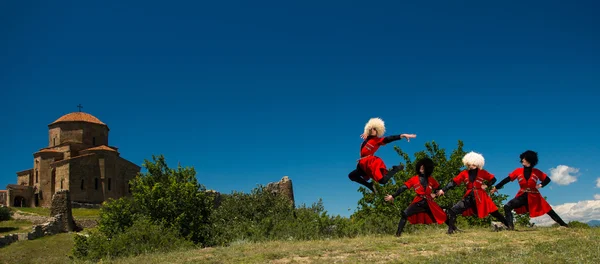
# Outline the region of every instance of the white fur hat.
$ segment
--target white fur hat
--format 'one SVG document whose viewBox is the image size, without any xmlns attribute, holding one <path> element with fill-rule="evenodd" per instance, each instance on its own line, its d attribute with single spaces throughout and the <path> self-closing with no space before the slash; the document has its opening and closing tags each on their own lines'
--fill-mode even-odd
<svg viewBox="0 0 600 264">
<path fill-rule="evenodd" d="M 369 136 L 371 128 L 375 128 L 377 132 L 377 137 L 382 137 L 385 133 L 385 126 L 384 121 L 380 118 L 371 118 L 366 124 L 364 128 L 364 133 Z"/>
<path fill-rule="evenodd" d="M 463 164 L 468 167 L 470 165 L 474 165 L 478 167 L 479 169 L 483 169 L 485 163 L 485 159 L 484 158 L 481 154 L 471 151 L 464 156 L 462 160 Z"/>
</svg>

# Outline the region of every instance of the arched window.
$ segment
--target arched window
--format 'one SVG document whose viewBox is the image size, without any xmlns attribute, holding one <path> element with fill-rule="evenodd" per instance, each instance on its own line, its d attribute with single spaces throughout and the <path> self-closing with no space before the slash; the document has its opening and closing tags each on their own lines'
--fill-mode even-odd
<svg viewBox="0 0 600 264">
<path fill-rule="evenodd" d="M 81 183 L 81 187 L 80 185 L 81 190 L 84 190 L 84 181 L 82 178 Z"/>
<path fill-rule="evenodd" d="M 98 178 L 95 178 L 95 190 L 98 190 Z"/>
<path fill-rule="evenodd" d="M 63 189 L 63 185 L 64 179 L 61 179 L 60 186 L 61 191 Z"/>
<path fill-rule="evenodd" d="M 111 178 L 108 178 L 108 186 L 107 187 L 109 192 L 111 189 Z"/>
</svg>

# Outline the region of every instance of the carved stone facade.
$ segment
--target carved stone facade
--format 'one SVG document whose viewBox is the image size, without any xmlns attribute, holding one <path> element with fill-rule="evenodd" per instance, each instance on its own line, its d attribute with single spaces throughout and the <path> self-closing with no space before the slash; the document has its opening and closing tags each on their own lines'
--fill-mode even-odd
<svg viewBox="0 0 600 264">
<path fill-rule="evenodd" d="M 72 202 L 87 204 L 99 204 L 110 198 L 118 198 L 130 195 L 129 180 L 133 179 L 139 172 L 141 167 L 121 157 L 117 147 L 109 146 L 109 130 L 108 126 L 92 115 L 82 112 L 74 112 L 63 116 L 48 125 L 48 146 L 39 150 L 33 154 L 33 168 L 17 172 L 17 185 L 7 185 L 7 206 L 44 207 L 50 207 L 52 196 L 60 190 L 69 190 Z"/>
</svg>

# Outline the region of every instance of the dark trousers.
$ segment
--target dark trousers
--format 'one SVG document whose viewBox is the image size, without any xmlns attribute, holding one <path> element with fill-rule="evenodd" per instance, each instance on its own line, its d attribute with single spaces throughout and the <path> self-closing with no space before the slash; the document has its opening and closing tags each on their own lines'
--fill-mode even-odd
<svg viewBox="0 0 600 264">
<path fill-rule="evenodd" d="M 426 200 L 422 200 L 414 204 L 409 205 L 405 210 L 401 212 L 401 217 L 396 234 L 396 236 L 401 236 L 401 235 L 406 224 L 407 220 L 408 217 L 418 213 L 426 212 L 429 216 L 434 222 L 436 221 L 433 215 Z"/>
<path fill-rule="evenodd" d="M 447 223 L 449 227 L 448 232 L 450 234 L 457 230 L 457 228 L 455 224 L 457 215 L 461 214 L 468 209 L 472 208 L 477 215 L 477 210 L 476 203 L 474 197 L 474 192 L 471 192 L 469 195 L 454 205 L 451 209 L 447 210 L 448 217 L 448 221 Z M 508 227 L 509 226 L 506 218 L 496 210 L 489 215 L 491 215 Z"/>
<path fill-rule="evenodd" d="M 509 229 L 514 229 L 514 220 L 512 212 L 513 209 L 528 205 L 528 193 L 525 193 L 520 196 L 514 198 L 504 205 L 504 209 L 506 218 L 510 224 Z M 562 226 L 568 226 L 558 215 L 554 210 L 550 210 L 547 214 L 557 223 Z"/>
<path fill-rule="evenodd" d="M 362 185 L 363 185 L 368 188 L 372 191 L 375 192 L 372 181 L 370 182 L 366 181 L 362 176 L 367 174 L 363 171 L 357 163 L 357 165 L 356 169 L 349 173 L 348 178 L 349 176 L 349 179 Z M 379 181 L 377 181 L 381 184 L 386 184 L 393 176 L 394 175 L 402 169 L 398 169 L 395 165 L 395 168 L 391 170 Z"/>
</svg>

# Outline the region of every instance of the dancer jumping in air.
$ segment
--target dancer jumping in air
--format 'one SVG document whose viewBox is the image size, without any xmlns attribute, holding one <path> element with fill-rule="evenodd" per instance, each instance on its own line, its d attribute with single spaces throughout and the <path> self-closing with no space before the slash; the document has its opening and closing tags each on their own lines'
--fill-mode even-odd
<svg viewBox="0 0 600 264">
<path fill-rule="evenodd" d="M 416 163 L 416 172 L 417 174 L 404 183 L 393 195 L 387 195 L 384 199 L 389 202 L 393 202 L 395 198 L 408 189 L 414 189 L 417 195 L 409 206 L 405 210 L 401 212 L 401 217 L 396 234 L 396 236 L 401 236 L 402 233 L 407 220 L 412 224 L 430 224 L 434 223 L 441 224 L 446 222 L 447 218 L 446 214 L 440 206 L 434 201 L 435 195 L 435 191 L 437 191 L 440 185 L 431 175 L 434 169 L 434 162 L 428 158 L 423 158 Z"/>
<path fill-rule="evenodd" d="M 364 133 L 360 136 L 363 140 L 360 150 L 360 157 L 356 169 L 349 173 L 349 179 L 365 186 L 373 192 L 376 192 L 372 182 L 375 181 L 381 184 L 386 184 L 392 176 L 403 169 L 403 165 L 395 166 L 388 172 L 386 165 L 380 157 L 374 155 L 381 145 L 382 146 L 405 137 L 409 143 L 410 138 L 414 138 L 417 136 L 413 134 L 405 134 L 382 137 L 385 133 L 385 125 L 383 120 L 379 118 L 371 118 L 366 124 L 364 128 Z M 369 178 L 374 180 L 369 182 Z"/>
<path fill-rule="evenodd" d="M 519 155 L 523 168 L 517 168 L 504 179 L 491 189 L 491 194 L 500 189 L 507 183 L 518 179 L 520 188 L 515 197 L 504 206 L 505 215 L 509 224 L 507 229 L 514 230 L 513 216 L 512 212 L 513 208 L 517 214 L 524 214 L 529 212 L 531 218 L 540 216 L 547 214 L 557 223 L 563 227 L 569 227 L 551 207 L 539 192 L 539 189 L 544 187 L 552 181 L 546 174 L 535 167 L 538 162 L 538 156 L 536 152 L 528 150 Z M 538 185 L 538 180 L 541 181 Z"/>
<path fill-rule="evenodd" d="M 494 175 L 483 169 L 485 161 L 482 155 L 474 152 L 470 152 L 463 157 L 463 164 L 468 168 L 461 172 L 441 190 L 437 194 L 438 196 L 442 195 L 450 189 L 465 183 L 467 187 L 466 193 L 463 195 L 463 199 L 454 205 L 451 209 L 447 210 L 449 227 L 448 234 L 451 234 L 458 230 L 455 224 L 457 215 L 470 216 L 475 215 L 480 218 L 484 218 L 491 215 L 508 227 L 508 224 L 503 215 L 498 212 L 498 209 L 486 191 L 487 185 L 483 182 L 486 181 L 488 185 L 493 185 L 496 181 Z"/>
</svg>

